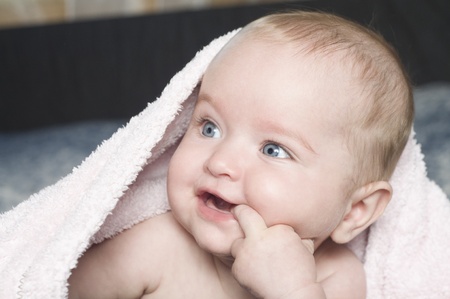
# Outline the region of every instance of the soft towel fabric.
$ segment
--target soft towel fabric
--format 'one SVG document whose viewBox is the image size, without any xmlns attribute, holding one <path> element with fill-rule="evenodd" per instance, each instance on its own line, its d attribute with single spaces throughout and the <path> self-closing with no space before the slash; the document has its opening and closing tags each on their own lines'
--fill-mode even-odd
<svg viewBox="0 0 450 299">
<path fill-rule="evenodd" d="M 215 40 L 201 51 L 169 83 L 159 98 L 101 145 L 78 167 L 69 175 L 54 185 L 46 188 L 12 210 L 0 216 L 0 298 L 63 298 L 67 296 L 67 280 L 78 259 L 90 245 L 111 237 L 145 219 L 169 210 L 166 193 L 166 177 L 168 162 L 187 126 L 196 100 L 196 87 L 210 61 L 236 31 Z M 384 216 L 368 230 L 349 245 L 365 264 L 368 283 L 368 298 L 450 298 L 450 203 L 441 189 L 428 179 L 420 148 L 412 134 L 392 179 L 394 196 Z"/>
</svg>

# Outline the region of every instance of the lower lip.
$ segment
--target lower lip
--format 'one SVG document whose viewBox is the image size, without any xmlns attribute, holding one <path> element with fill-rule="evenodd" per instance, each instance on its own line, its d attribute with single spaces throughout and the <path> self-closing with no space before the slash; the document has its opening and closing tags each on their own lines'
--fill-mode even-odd
<svg viewBox="0 0 450 299">
<path fill-rule="evenodd" d="M 234 220 L 234 216 L 231 212 L 221 211 L 208 207 L 202 199 L 199 199 L 198 202 L 199 210 L 201 217 L 208 221 L 219 222 L 225 221 Z"/>
</svg>

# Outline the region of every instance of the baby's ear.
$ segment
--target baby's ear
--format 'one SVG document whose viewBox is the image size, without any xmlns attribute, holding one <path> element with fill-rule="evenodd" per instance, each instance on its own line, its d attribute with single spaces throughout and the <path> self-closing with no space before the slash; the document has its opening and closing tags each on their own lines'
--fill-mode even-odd
<svg viewBox="0 0 450 299">
<path fill-rule="evenodd" d="M 332 233 L 331 238 L 334 242 L 342 244 L 351 241 L 356 236 L 363 231 L 373 223 L 381 216 L 390 200 L 392 195 L 392 187 L 387 181 L 376 181 L 368 184 L 355 190 L 350 197 L 348 206 L 344 218 Z"/>
</svg>

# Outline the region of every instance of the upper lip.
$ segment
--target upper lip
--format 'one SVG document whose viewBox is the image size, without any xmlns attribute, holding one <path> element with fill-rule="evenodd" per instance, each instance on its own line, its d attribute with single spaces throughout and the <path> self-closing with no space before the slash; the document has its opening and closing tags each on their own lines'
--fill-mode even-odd
<svg viewBox="0 0 450 299">
<path fill-rule="evenodd" d="M 204 195 L 211 195 L 220 199 L 234 206 L 235 205 L 237 205 L 234 202 L 229 200 L 228 198 L 218 191 L 207 188 L 199 188 L 197 192 L 197 196 L 201 198 L 202 200 L 206 200 L 207 198 L 208 197 Z"/>
</svg>

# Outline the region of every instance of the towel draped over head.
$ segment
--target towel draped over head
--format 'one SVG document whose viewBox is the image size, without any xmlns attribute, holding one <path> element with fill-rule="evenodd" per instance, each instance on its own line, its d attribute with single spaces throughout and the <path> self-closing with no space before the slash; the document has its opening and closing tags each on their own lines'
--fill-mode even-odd
<svg viewBox="0 0 450 299">
<path fill-rule="evenodd" d="M 203 49 L 177 74 L 172 78 L 160 97 L 116 132 L 111 138 L 105 141 L 70 174 L 55 184 L 44 189 L 10 211 L 0 216 L 0 298 L 67 298 L 67 281 L 79 258 L 90 245 L 111 237 L 141 221 L 169 210 L 166 192 L 166 176 L 170 157 L 187 128 L 196 100 L 196 87 L 209 63 L 226 42 L 235 34 L 237 29 L 213 41 Z M 373 225 L 348 245 L 364 263 L 367 276 L 368 298 L 450 298 L 450 202 L 440 188 L 428 179 L 420 148 L 412 133 L 391 181 L 394 191 L 394 195 L 384 215 Z"/>
</svg>

